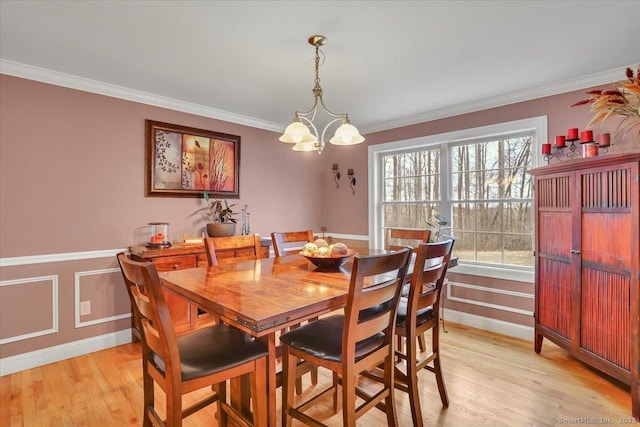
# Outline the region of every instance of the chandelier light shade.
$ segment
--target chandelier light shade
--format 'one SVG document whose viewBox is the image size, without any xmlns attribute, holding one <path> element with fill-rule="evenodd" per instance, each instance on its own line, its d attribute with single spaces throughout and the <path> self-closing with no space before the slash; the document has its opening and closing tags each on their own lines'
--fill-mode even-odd
<svg viewBox="0 0 640 427">
<path fill-rule="evenodd" d="M 292 123 L 288 125 L 279 140 L 286 143 L 294 144 L 292 149 L 296 151 L 315 151 L 320 155 L 325 147 L 325 135 L 330 127 L 336 123 L 342 122 L 329 142 L 335 145 L 354 145 L 364 141 L 356 127 L 351 124 L 347 113 L 339 114 L 331 112 L 325 105 L 322 96 L 322 89 L 320 85 L 319 71 L 320 59 L 320 47 L 326 43 L 326 37 L 319 35 L 313 35 L 308 40 L 309 44 L 315 47 L 315 84 L 313 89 L 314 103 L 311 109 L 306 112 L 296 112 Z M 314 122 L 319 105 L 332 118 L 324 128 L 320 136 Z"/>
</svg>

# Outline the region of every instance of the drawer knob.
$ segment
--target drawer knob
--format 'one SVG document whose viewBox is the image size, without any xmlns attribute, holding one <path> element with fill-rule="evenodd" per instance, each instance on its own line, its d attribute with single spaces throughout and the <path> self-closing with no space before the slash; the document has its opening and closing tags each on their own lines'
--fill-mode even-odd
<svg viewBox="0 0 640 427">
<path fill-rule="evenodd" d="M 572 249 L 570 251 L 571 254 L 580 254 L 581 252 L 580 250 Z"/>
<path fill-rule="evenodd" d="M 175 264 L 172 266 L 173 270 L 177 270 L 179 268 L 179 264 Z"/>
</svg>

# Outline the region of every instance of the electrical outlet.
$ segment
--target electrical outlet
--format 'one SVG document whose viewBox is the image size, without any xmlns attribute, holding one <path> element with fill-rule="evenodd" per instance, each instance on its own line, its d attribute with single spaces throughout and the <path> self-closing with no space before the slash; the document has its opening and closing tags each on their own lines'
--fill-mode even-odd
<svg viewBox="0 0 640 427">
<path fill-rule="evenodd" d="M 89 300 L 85 301 L 82 301 L 80 304 L 80 315 L 87 315 L 91 314 L 91 301 Z"/>
</svg>

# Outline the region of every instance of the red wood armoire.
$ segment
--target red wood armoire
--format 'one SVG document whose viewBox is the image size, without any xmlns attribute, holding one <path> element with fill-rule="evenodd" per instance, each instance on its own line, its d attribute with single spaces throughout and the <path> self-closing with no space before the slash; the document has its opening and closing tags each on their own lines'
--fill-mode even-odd
<svg viewBox="0 0 640 427">
<path fill-rule="evenodd" d="M 543 338 L 547 338 L 568 351 L 570 355 L 631 386 L 632 415 L 640 420 L 640 182 L 640 152 L 570 160 L 532 170 L 535 180 L 536 254 L 535 289 L 535 352 L 541 352 Z"/>
</svg>

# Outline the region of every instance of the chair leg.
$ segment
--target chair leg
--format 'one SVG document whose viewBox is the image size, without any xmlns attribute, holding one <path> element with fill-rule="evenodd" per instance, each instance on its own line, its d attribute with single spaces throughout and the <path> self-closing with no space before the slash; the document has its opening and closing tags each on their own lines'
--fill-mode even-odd
<svg viewBox="0 0 640 427">
<path fill-rule="evenodd" d="M 416 344 L 417 340 L 415 339 L 406 339 L 407 353 L 406 365 L 407 373 L 407 382 L 412 418 L 414 426 L 422 426 L 423 424 L 419 395 L 417 364 L 418 362 L 416 352 Z"/>
<path fill-rule="evenodd" d="M 227 414 L 222 408 L 221 402 L 226 402 L 226 381 L 224 381 L 215 385 L 214 384 L 214 389 L 218 397 L 218 401 L 216 402 L 217 410 L 216 408 L 218 418 L 218 422 L 220 427 L 227 427 Z"/>
<path fill-rule="evenodd" d="M 288 413 L 289 408 L 293 407 L 294 393 L 296 375 L 297 357 L 290 355 L 288 348 L 289 347 L 283 346 L 282 363 L 282 398 L 283 402 L 282 407 L 282 425 L 285 427 L 291 427 L 292 423 L 292 418 Z"/>
<path fill-rule="evenodd" d="M 297 377 L 295 381 L 295 394 L 297 395 L 301 395 L 303 391 L 302 388 L 302 377 Z"/>
<path fill-rule="evenodd" d="M 426 350 L 425 338 L 425 334 L 423 333 L 419 335 L 418 336 L 418 341 L 420 352 L 425 352 Z"/>
<path fill-rule="evenodd" d="M 167 381 L 166 396 L 166 425 L 174 427 L 182 427 L 182 395 L 181 390 L 177 389 L 174 385 Z"/>
<path fill-rule="evenodd" d="M 404 344 L 404 340 L 402 335 L 396 335 L 397 339 L 396 347 L 396 351 L 399 353 L 403 353 L 404 349 L 405 351 Z M 394 356 L 394 359 L 396 364 L 401 362 L 402 358 L 398 356 Z"/>
<path fill-rule="evenodd" d="M 434 371 L 438 388 L 443 406 L 447 408 L 449 404 L 448 396 L 444 382 L 442 372 L 440 361 L 439 346 L 439 331 L 438 322 L 432 330 L 432 350 L 435 355 L 434 364 Z"/>
<path fill-rule="evenodd" d="M 267 383 L 266 385 L 267 371 L 266 358 L 261 358 L 255 361 L 255 370 L 250 374 L 252 405 L 253 419 L 255 427 L 266 427 L 268 423 Z"/>
<path fill-rule="evenodd" d="M 332 378 L 334 390 L 333 397 L 333 409 L 336 414 L 342 407 L 341 391 L 341 387 L 339 381 L 339 377 L 337 373 L 333 371 Z"/>
<path fill-rule="evenodd" d="M 348 374 L 343 371 L 342 380 L 342 409 L 343 427 L 355 427 L 356 396 L 355 391 L 357 383 L 356 378 L 353 374 Z"/>
<path fill-rule="evenodd" d="M 389 392 L 389 393 L 385 400 L 385 412 L 387 415 L 387 426 L 394 427 L 398 425 L 398 420 L 395 405 L 395 392 L 394 379 L 395 363 L 394 365 L 395 355 L 390 355 L 385 359 L 384 366 L 385 366 L 384 373 L 384 386 Z M 422 425 L 413 423 L 416 426 Z"/>
<path fill-rule="evenodd" d="M 153 380 L 148 373 L 145 366 L 143 366 L 143 411 L 144 409 L 143 418 L 143 427 L 152 427 L 153 424 L 150 417 L 150 410 L 155 408 L 154 403 L 154 385 Z M 147 363 L 144 359 L 143 364 Z"/>
</svg>

